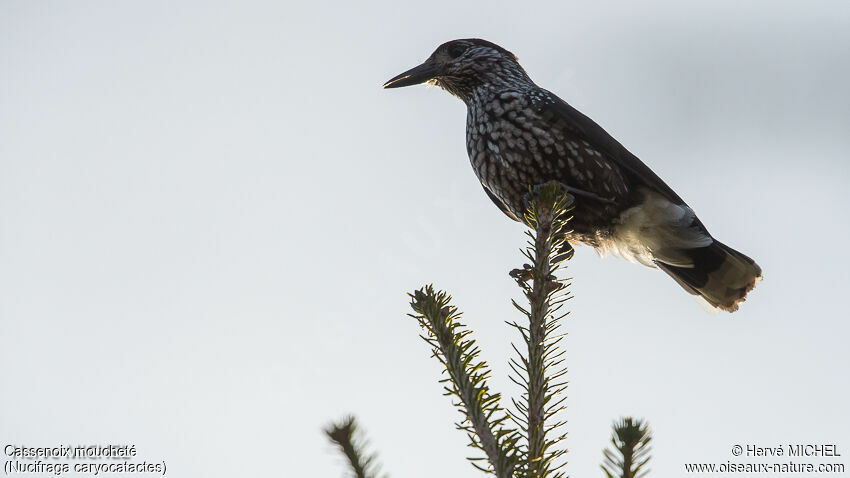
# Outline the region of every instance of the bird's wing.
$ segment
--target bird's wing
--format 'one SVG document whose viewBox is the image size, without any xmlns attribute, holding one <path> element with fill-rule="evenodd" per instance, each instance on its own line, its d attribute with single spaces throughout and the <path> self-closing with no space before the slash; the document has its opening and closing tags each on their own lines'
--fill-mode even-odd
<svg viewBox="0 0 850 478">
<path fill-rule="evenodd" d="M 482 185 L 487 195 L 498 208 L 510 218 L 520 223 L 520 219 L 506 207 L 504 203 L 489 190 L 486 186 Z"/>
<path fill-rule="evenodd" d="M 638 158 L 624 147 L 594 121 L 571 106 L 547 90 L 544 95 L 534 102 L 535 107 L 544 120 L 568 132 L 573 133 L 599 151 L 616 164 L 640 184 L 647 186 L 675 204 L 684 204 L 683 200 L 662 180 Z"/>
</svg>

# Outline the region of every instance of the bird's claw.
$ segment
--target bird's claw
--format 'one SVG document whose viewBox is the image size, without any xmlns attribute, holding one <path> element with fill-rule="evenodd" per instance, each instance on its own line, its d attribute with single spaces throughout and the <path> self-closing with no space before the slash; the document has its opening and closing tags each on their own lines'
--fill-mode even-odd
<svg viewBox="0 0 850 478">
<path fill-rule="evenodd" d="M 509 272 L 509 276 L 519 282 L 525 283 L 532 279 L 532 266 L 529 264 L 523 264 L 523 268 L 518 268 L 513 270 Z"/>
<path fill-rule="evenodd" d="M 531 204 L 531 198 L 534 196 L 538 196 L 541 188 L 549 184 L 554 183 L 561 187 L 562 191 L 566 194 L 579 196 L 608 204 L 611 204 L 615 202 L 613 198 L 605 198 L 594 193 L 570 186 L 558 181 L 551 181 L 544 184 L 539 184 L 532 187 L 530 192 L 525 194 L 524 200 L 526 208 Z"/>
</svg>

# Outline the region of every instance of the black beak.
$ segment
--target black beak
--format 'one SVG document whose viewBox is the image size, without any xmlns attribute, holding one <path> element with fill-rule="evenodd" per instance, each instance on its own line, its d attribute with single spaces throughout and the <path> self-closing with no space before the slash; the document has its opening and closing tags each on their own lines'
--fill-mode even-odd
<svg viewBox="0 0 850 478">
<path fill-rule="evenodd" d="M 423 83 L 434 78 L 439 72 L 439 66 L 426 62 L 394 77 L 388 81 L 383 86 L 383 88 L 393 88 L 404 87 Z"/>
</svg>

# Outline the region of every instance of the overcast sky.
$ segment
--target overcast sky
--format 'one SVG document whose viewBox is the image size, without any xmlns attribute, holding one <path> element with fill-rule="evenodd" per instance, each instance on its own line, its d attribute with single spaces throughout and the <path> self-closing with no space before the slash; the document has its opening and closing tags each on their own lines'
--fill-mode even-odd
<svg viewBox="0 0 850 478">
<path fill-rule="evenodd" d="M 523 229 L 496 209 L 482 191 L 466 158 L 464 104 L 435 87 L 381 90 L 381 83 L 425 59 L 437 45 L 454 38 L 483 37 L 514 51 L 533 79 L 600 123 L 685 198 L 717 238 L 757 259 L 766 277 L 736 314 L 709 315 L 665 274 L 581 248 L 568 268 L 574 284 L 567 329 L 569 474 L 576 477 L 602 476 L 598 468 L 613 420 L 627 414 L 648 418 L 655 432 L 651 478 L 684 476 L 684 463 L 738 461 L 729 453 L 734 444 L 835 443 L 850 468 L 850 363 L 847 297 L 850 182 L 850 5 L 846 2 L 526 2 L 75 1 L 71 2 L 0 2 L 0 433 L 2 445 L 135 444 L 141 459 L 167 462 L 169 476 L 343 476 L 342 461 L 322 436 L 321 426 L 349 412 L 357 415 L 392 477 L 474 476 L 465 437 L 451 425 L 458 417 L 438 385 L 439 371 L 409 316 L 405 292 L 430 282 L 452 292 L 495 372 L 491 387 L 508 395 L 518 392 L 507 378 L 510 342 L 520 339 L 503 321 L 518 318 L 508 300 L 519 292 L 506 272 L 522 263 Z"/>
</svg>

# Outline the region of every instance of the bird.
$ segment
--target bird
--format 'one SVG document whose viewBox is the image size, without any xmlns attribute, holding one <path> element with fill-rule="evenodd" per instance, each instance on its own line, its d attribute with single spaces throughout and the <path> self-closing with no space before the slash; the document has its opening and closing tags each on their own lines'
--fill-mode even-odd
<svg viewBox="0 0 850 478">
<path fill-rule="evenodd" d="M 568 240 L 591 246 L 603 256 L 610 254 L 665 272 L 711 311 L 733 312 L 762 278 L 762 270 L 753 259 L 715 239 L 684 200 L 653 171 L 594 121 L 551 92 L 536 85 L 510 51 L 487 40 L 472 38 L 449 41 L 439 46 L 423 63 L 392 78 L 382 86 L 387 89 L 426 83 L 437 86 L 463 101 L 467 105 L 466 146 L 471 165 L 487 196 L 509 218 L 522 222 L 530 188 L 553 181 L 560 183 L 575 197 Z"/>
</svg>

